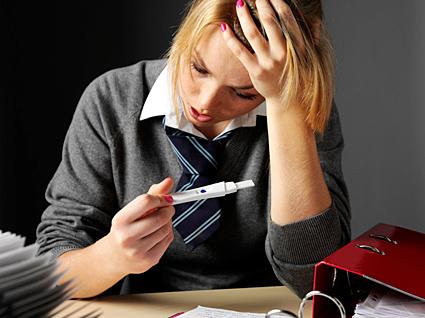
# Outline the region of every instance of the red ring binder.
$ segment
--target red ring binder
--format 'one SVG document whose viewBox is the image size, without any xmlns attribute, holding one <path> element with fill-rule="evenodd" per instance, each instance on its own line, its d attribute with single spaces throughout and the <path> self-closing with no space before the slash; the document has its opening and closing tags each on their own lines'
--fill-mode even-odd
<svg viewBox="0 0 425 318">
<path fill-rule="evenodd" d="M 356 303 L 364 299 L 374 286 L 383 286 L 421 301 L 425 301 L 425 257 L 425 234 L 393 225 L 380 223 L 375 226 L 329 256 L 315 266 L 314 281 L 314 289 L 319 290 L 331 296 L 340 299 L 347 312 L 347 318 L 352 317 Z M 313 297 L 313 317 L 337 317 L 338 313 L 331 305 L 319 298 Z M 368 246 L 373 248 L 360 248 L 358 246 Z M 385 256 L 378 252 L 377 251 L 385 252 Z"/>
</svg>

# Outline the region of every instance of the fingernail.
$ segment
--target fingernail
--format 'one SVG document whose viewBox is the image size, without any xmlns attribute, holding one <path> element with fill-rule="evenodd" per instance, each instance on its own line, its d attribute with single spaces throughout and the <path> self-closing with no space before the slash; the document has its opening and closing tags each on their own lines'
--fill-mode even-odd
<svg viewBox="0 0 425 318">
<path fill-rule="evenodd" d="M 173 197 L 169 195 L 164 195 L 164 199 L 169 203 L 172 203 L 173 201 Z"/>
<path fill-rule="evenodd" d="M 242 8 L 244 5 L 244 1 L 242 0 L 237 0 L 236 5 L 238 8 Z"/>
<path fill-rule="evenodd" d="M 226 31 L 227 27 L 228 26 L 224 23 L 221 23 L 220 28 L 221 26 L 221 31 L 224 32 Z"/>
</svg>

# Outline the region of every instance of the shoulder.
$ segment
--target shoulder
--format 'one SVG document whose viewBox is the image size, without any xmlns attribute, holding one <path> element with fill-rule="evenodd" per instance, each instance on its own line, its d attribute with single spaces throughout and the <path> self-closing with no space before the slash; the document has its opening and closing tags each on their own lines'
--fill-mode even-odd
<svg viewBox="0 0 425 318">
<path fill-rule="evenodd" d="M 126 99 L 130 98 L 136 100 L 141 95 L 148 93 L 157 78 L 166 65 L 166 59 L 158 60 L 141 61 L 132 65 L 111 70 L 101 75 L 92 81 L 88 87 L 87 90 L 100 93 L 106 98 L 111 98 Z"/>
<path fill-rule="evenodd" d="M 115 135 L 120 130 L 131 122 L 137 122 L 142 108 L 152 86 L 159 75 L 166 65 L 166 60 L 152 60 L 148 61 L 141 61 L 132 65 L 111 70 L 95 78 L 87 87 L 81 97 L 76 111 L 76 115 L 80 114 L 91 121 L 101 123 L 104 129 L 109 129 L 111 135 Z"/>
<path fill-rule="evenodd" d="M 166 59 L 161 59 L 159 60 L 149 60 L 141 61 L 137 63 L 132 65 L 111 70 L 98 77 L 95 81 L 100 83 L 98 84 L 111 84 L 114 88 L 119 89 L 123 89 L 134 86 L 136 88 L 146 88 L 150 89 L 161 72 L 164 68 L 166 64 Z"/>
</svg>

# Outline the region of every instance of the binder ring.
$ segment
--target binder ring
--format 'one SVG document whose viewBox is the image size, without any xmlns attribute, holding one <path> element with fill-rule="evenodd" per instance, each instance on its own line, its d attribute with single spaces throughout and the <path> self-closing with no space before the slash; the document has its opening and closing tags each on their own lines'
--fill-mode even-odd
<svg viewBox="0 0 425 318">
<path fill-rule="evenodd" d="M 393 240 L 387 236 L 379 234 L 371 234 L 368 236 L 376 239 L 378 239 L 383 240 L 393 244 L 397 244 L 399 243 L 395 240 Z"/>
<path fill-rule="evenodd" d="M 314 296 L 321 296 L 327 298 L 333 302 L 337 307 L 341 316 L 341 318 L 346 318 L 346 314 L 345 309 L 341 302 L 340 302 L 338 298 L 334 297 L 332 297 L 326 294 L 316 290 L 313 290 L 306 294 L 307 295 L 303 298 L 299 308 L 298 315 L 299 318 L 303 318 L 304 317 L 303 313 L 305 304 L 306 304 L 307 300 L 308 300 Z"/>
<path fill-rule="evenodd" d="M 386 255 L 384 251 L 382 251 L 377 248 L 376 247 L 364 244 L 358 244 L 354 245 L 358 248 L 359 248 L 371 251 L 378 254 L 385 255 Z"/>
<path fill-rule="evenodd" d="M 275 309 L 268 311 L 265 317 L 266 318 L 283 317 L 289 317 L 298 318 L 298 316 L 291 312 L 286 310 Z"/>
<path fill-rule="evenodd" d="M 266 314 L 265 318 L 282 317 L 286 317 L 303 318 L 304 316 L 304 307 L 307 301 L 314 296 L 322 296 L 327 298 L 333 302 L 337 307 L 340 313 L 341 317 L 342 318 L 346 318 L 346 314 L 345 309 L 341 302 L 340 302 L 338 298 L 334 297 L 332 297 L 326 294 L 316 290 L 316 291 L 313 290 L 306 294 L 306 295 L 302 300 L 300 304 L 298 312 L 298 316 L 291 312 L 286 310 L 274 309 L 270 311 Z"/>
</svg>

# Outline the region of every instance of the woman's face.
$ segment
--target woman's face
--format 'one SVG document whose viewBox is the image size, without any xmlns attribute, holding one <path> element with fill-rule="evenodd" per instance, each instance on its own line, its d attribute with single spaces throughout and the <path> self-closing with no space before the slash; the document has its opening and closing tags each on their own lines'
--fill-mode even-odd
<svg viewBox="0 0 425 318">
<path fill-rule="evenodd" d="M 228 48 L 222 37 L 219 26 L 210 26 L 196 48 L 193 56 L 189 56 L 190 63 L 185 63 L 184 58 L 180 76 L 179 88 L 186 118 L 200 131 L 209 138 L 213 138 L 222 132 L 231 119 L 242 115 L 250 111 L 260 104 L 265 99 L 253 88 L 251 80 L 246 69 Z"/>
</svg>

